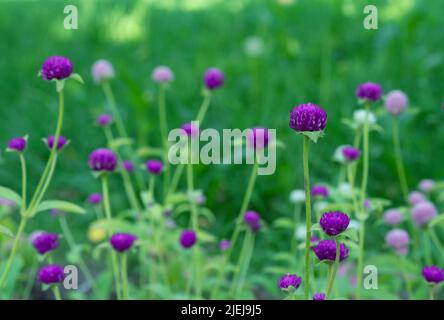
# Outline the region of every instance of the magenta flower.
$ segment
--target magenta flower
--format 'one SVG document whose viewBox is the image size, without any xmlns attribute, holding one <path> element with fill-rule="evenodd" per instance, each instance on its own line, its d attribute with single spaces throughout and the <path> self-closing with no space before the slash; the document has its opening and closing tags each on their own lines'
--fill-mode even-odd
<svg viewBox="0 0 444 320">
<path fill-rule="evenodd" d="M 60 79 L 59 80 L 67 78 L 72 74 L 73 66 L 72 62 L 68 58 L 61 56 L 51 56 L 46 59 L 43 64 L 41 70 L 41 74 L 44 80 Z"/>
<path fill-rule="evenodd" d="M 197 241 L 197 237 L 196 233 L 192 230 L 185 230 L 181 233 L 180 238 L 180 244 L 181 244 L 183 248 L 187 249 L 192 247 L 196 242 Z"/>
<path fill-rule="evenodd" d="M 98 126 L 104 127 L 108 126 L 113 120 L 113 117 L 109 114 L 101 114 L 96 118 L 96 122 Z"/>
<path fill-rule="evenodd" d="M 279 279 L 278 284 L 279 288 L 283 290 L 287 290 L 291 288 L 289 287 L 293 287 L 294 289 L 298 289 L 302 281 L 302 279 L 296 275 L 294 274 L 286 274 Z"/>
<path fill-rule="evenodd" d="M 137 236 L 127 233 L 118 233 L 112 235 L 109 241 L 114 250 L 118 252 L 124 252 L 128 250 L 133 246 L 134 242 L 138 239 Z"/>
<path fill-rule="evenodd" d="M 88 163 L 90 167 L 93 171 L 107 171 L 111 172 L 115 170 L 118 162 L 117 155 L 113 151 L 104 148 L 100 148 L 95 150 L 90 154 Z"/>
<path fill-rule="evenodd" d="M 256 149 L 261 149 L 268 146 L 269 140 L 269 133 L 267 128 L 257 127 L 256 128 L 252 128 L 248 133 L 248 143 L 249 147 Z"/>
<path fill-rule="evenodd" d="M 58 138 L 57 145 L 57 150 L 60 150 L 67 144 L 68 140 L 63 136 L 59 136 Z M 53 148 L 55 140 L 55 136 L 48 136 L 46 140 L 47 145 L 50 150 Z"/>
<path fill-rule="evenodd" d="M 420 181 L 419 185 L 419 189 L 424 192 L 427 193 L 431 192 L 433 189 L 435 185 L 435 181 L 430 179 L 424 179 Z"/>
<path fill-rule="evenodd" d="M 22 137 L 17 137 L 9 140 L 8 145 L 8 149 L 20 152 L 24 151 L 26 149 L 27 143 L 26 139 Z"/>
<path fill-rule="evenodd" d="M 38 277 L 39 281 L 43 283 L 48 285 L 51 284 L 59 283 L 63 281 L 65 276 L 63 267 L 59 265 L 55 264 L 50 264 L 52 265 L 47 265 L 43 267 L 39 270 Z"/>
<path fill-rule="evenodd" d="M 360 150 L 351 146 L 346 146 L 341 149 L 342 153 L 345 159 L 350 162 L 354 161 L 359 158 L 361 154 Z"/>
<path fill-rule="evenodd" d="M 154 81 L 160 84 L 162 83 L 166 83 L 170 82 L 174 79 L 174 75 L 172 71 L 169 67 L 165 66 L 157 66 L 153 71 L 151 76 L 152 76 L 153 81 Z"/>
<path fill-rule="evenodd" d="M 224 75 L 219 69 L 215 68 L 210 68 L 205 72 L 204 77 L 204 83 L 207 89 L 212 90 L 216 89 L 222 86 L 224 82 Z"/>
<path fill-rule="evenodd" d="M 45 232 L 41 232 L 39 233 L 33 237 L 32 244 L 39 254 L 43 255 L 44 254 L 51 251 L 56 249 L 59 245 L 59 235 Z"/>
<path fill-rule="evenodd" d="M 383 218 L 385 223 L 390 226 L 396 226 L 400 224 L 403 220 L 403 216 L 401 212 L 399 210 L 395 209 L 390 209 L 386 211 Z"/>
<path fill-rule="evenodd" d="M 430 266 L 425 266 L 422 271 L 422 274 L 425 280 L 430 283 L 437 284 L 444 281 L 444 270 L 434 265 Z"/>
<path fill-rule="evenodd" d="M 334 236 L 338 235 L 347 229 L 348 225 L 349 225 L 350 219 L 347 214 L 339 211 L 333 212 L 327 212 L 323 214 L 320 220 L 320 224 L 323 230 L 326 234 L 330 236 Z"/>
<path fill-rule="evenodd" d="M 124 160 L 122 163 L 123 169 L 127 171 L 127 172 L 131 172 L 133 171 L 135 166 L 134 165 L 131 161 L 127 160 Z"/>
<path fill-rule="evenodd" d="M 250 227 L 251 231 L 256 232 L 260 230 L 261 226 L 260 216 L 257 212 L 253 211 L 249 210 L 251 211 L 247 211 L 244 215 L 244 222 Z"/>
<path fill-rule="evenodd" d="M 385 243 L 389 246 L 391 247 L 399 253 L 407 253 L 407 251 L 410 240 L 408 233 L 405 230 L 401 229 L 393 229 L 386 234 L 385 239 Z"/>
<path fill-rule="evenodd" d="M 418 203 L 411 209 L 412 218 L 416 225 L 418 226 L 422 226 L 426 224 L 436 216 L 437 216 L 437 209 L 431 202 L 425 201 Z"/>
<path fill-rule="evenodd" d="M 336 249 L 335 240 L 331 239 L 324 239 L 326 240 L 322 240 L 312 249 L 319 260 L 324 260 L 335 261 L 336 255 Z M 342 261 L 347 258 L 349 250 L 347 248 L 343 243 L 340 243 L 339 249 L 340 247 L 339 261 Z"/>
<path fill-rule="evenodd" d="M 160 174 L 163 168 L 163 164 L 161 161 L 157 160 L 148 160 L 146 163 L 146 167 L 147 171 L 154 175 L 156 175 Z"/>
<path fill-rule="evenodd" d="M 393 90 L 388 93 L 385 99 L 385 107 L 388 112 L 393 115 L 397 115 L 399 114 L 406 109 L 408 101 L 408 99 L 405 93 L 400 90 Z"/>
<path fill-rule="evenodd" d="M 315 197 L 325 198 L 329 196 L 329 191 L 327 187 L 323 185 L 321 185 L 317 184 L 319 185 L 314 185 L 311 190 L 311 194 L 314 198 Z"/>
<path fill-rule="evenodd" d="M 290 128 L 298 132 L 313 131 L 320 131 L 325 129 L 327 122 L 327 114 L 324 109 L 317 105 L 312 103 L 306 103 L 294 107 L 290 113 Z"/>
<path fill-rule="evenodd" d="M 409 195 L 409 201 L 411 205 L 415 205 L 421 202 L 427 201 L 427 199 L 423 193 L 416 191 L 411 191 Z"/>
<path fill-rule="evenodd" d="M 184 132 L 184 133 L 190 137 L 195 137 L 198 135 L 199 131 L 198 127 L 191 122 L 190 122 L 182 125 L 181 128 Z"/>
<path fill-rule="evenodd" d="M 312 299 L 315 300 L 326 300 L 326 296 L 325 293 L 319 292 L 318 292 L 314 294 Z"/>
<path fill-rule="evenodd" d="M 96 205 L 101 203 L 102 199 L 102 195 L 99 193 L 95 193 L 91 194 L 88 198 L 88 202 L 93 205 Z"/>
<path fill-rule="evenodd" d="M 375 101 L 379 100 L 383 92 L 382 88 L 379 84 L 371 82 L 367 82 L 362 84 L 361 84 L 357 87 L 356 91 L 356 95 L 358 98 L 370 101 Z"/>
<path fill-rule="evenodd" d="M 219 242 L 219 247 L 220 249 L 226 251 L 224 250 L 228 250 L 231 246 L 231 244 L 229 240 L 224 239 Z"/>
<path fill-rule="evenodd" d="M 114 76 L 114 69 L 112 65 L 109 61 L 103 59 L 99 59 L 101 60 L 97 60 L 92 66 L 92 70 L 91 68 L 93 80 L 97 83 L 101 83 L 113 78 Z"/>
</svg>

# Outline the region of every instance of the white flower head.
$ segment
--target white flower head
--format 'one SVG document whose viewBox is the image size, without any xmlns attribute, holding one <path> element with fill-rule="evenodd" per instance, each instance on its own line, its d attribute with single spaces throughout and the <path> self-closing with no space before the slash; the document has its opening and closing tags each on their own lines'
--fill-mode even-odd
<svg viewBox="0 0 444 320">
<path fill-rule="evenodd" d="M 376 117 L 371 111 L 367 111 L 364 109 L 359 109 L 354 112 L 353 115 L 354 122 L 359 126 L 364 125 L 366 118 L 368 119 L 368 123 L 371 125 L 376 123 Z M 368 112 L 368 116 L 367 114 Z"/>
<path fill-rule="evenodd" d="M 244 50 L 246 54 L 247 55 L 253 57 L 257 57 L 263 54 L 264 52 L 264 44 L 263 39 L 257 36 L 250 36 L 245 39 L 244 46 Z"/>
<path fill-rule="evenodd" d="M 305 191 L 300 189 L 295 189 L 297 190 L 293 190 L 290 194 L 290 196 L 289 198 L 291 203 L 301 203 L 305 201 Z"/>
</svg>

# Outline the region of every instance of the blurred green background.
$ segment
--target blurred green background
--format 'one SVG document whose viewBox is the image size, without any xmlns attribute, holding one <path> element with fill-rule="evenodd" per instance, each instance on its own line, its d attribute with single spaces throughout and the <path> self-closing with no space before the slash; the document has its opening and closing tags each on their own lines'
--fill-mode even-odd
<svg viewBox="0 0 444 320">
<path fill-rule="evenodd" d="M 36 76 L 44 59 L 51 55 L 64 55 L 73 59 L 75 71 L 85 77 L 85 86 L 69 83 L 66 94 L 66 118 L 63 134 L 71 140 L 70 146 L 64 151 L 48 197 L 65 199 L 83 203 L 88 194 L 100 189 L 87 167 L 89 151 L 106 144 L 102 132 L 94 124 L 94 117 L 102 111 L 105 101 L 101 89 L 93 83 L 90 72 L 92 63 L 101 58 L 111 60 L 117 73 L 112 85 L 127 127 L 140 145 L 159 146 L 156 88 L 150 77 L 153 68 L 161 64 L 170 66 L 176 76 L 166 96 L 170 127 L 176 127 L 193 118 L 201 102 L 202 73 L 210 66 L 220 67 L 227 77 L 224 87 L 216 92 L 205 125 L 217 128 L 245 128 L 259 125 L 277 129 L 277 137 L 286 144 L 286 149 L 278 149 L 278 163 L 275 175 L 259 177 L 250 208 L 258 210 L 269 223 L 278 216 L 292 214 L 288 198 L 291 189 L 302 188 L 301 138 L 288 128 L 289 112 L 295 104 L 312 101 L 327 109 L 329 119 L 325 138 L 311 149 L 312 182 L 335 182 L 339 168 L 330 160 L 337 146 L 353 142 L 351 132 L 341 121 L 357 108 L 354 92 L 359 82 L 372 81 L 381 83 L 385 90 L 402 89 L 409 95 L 411 108 L 418 108 L 418 114 L 402 116 L 402 141 L 410 188 L 414 187 L 422 177 L 442 178 L 440 152 L 444 127 L 440 125 L 444 115 L 442 109 L 443 49 L 442 34 L 444 1 L 384 0 L 372 1 L 379 9 L 379 30 L 363 29 L 363 8 L 367 1 L 353 0 L 180 0 L 113 1 L 109 0 L 59 1 L 10 1 L 0 0 L 0 108 L 1 112 L 0 145 L 4 150 L 10 137 L 29 134 L 28 159 L 31 185 L 35 185 L 49 154 L 40 139 L 54 132 L 57 103 L 57 96 L 52 84 L 43 81 Z M 219 219 L 213 232 L 225 237 L 232 226 L 229 222 L 238 212 L 250 170 L 247 165 L 199 166 L 196 179 L 197 188 L 205 190 L 209 206 Z M 371 159 L 369 189 L 372 196 L 401 200 L 391 144 L 390 118 L 383 114 L 377 119 L 386 132 L 372 135 Z M 19 190 L 19 164 L 16 155 L 1 152 L 0 184 Z M 65 4 L 75 4 L 79 11 L 79 30 L 65 30 L 63 26 Z M 117 177 L 112 184 L 114 206 L 125 207 L 125 195 Z M 287 247 L 286 235 L 269 235 L 268 249 Z M 35 228 L 51 225 L 51 216 L 43 216 L 31 222 Z M 92 218 L 77 218 L 79 235 L 85 232 L 82 222 Z"/>
</svg>

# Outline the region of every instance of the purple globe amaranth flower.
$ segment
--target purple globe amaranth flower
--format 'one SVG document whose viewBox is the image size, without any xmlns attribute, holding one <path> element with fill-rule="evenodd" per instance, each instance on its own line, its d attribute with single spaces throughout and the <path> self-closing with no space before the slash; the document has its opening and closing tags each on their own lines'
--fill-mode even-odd
<svg viewBox="0 0 444 320">
<path fill-rule="evenodd" d="M 92 193 L 94 194 L 89 195 L 88 200 L 89 203 L 95 205 L 100 204 L 102 200 L 102 195 L 99 193 Z"/>
<path fill-rule="evenodd" d="M 162 171 L 163 167 L 163 163 L 159 160 L 148 160 L 146 163 L 146 168 L 151 174 L 156 175 L 160 174 Z"/>
<path fill-rule="evenodd" d="M 326 300 L 326 294 L 321 292 L 318 292 L 314 294 L 312 298 L 314 300 Z"/>
<path fill-rule="evenodd" d="M 320 224 L 323 230 L 326 234 L 330 236 L 334 236 L 338 235 L 347 229 L 350 222 L 350 219 L 347 214 L 339 211 L 333 212 L 327 212 L 323 214 L 320 220 Z"/>
<path fill-rule="evenodd" d="M 95 62 L 92 66 L 91 70 L 93 79 L 97 83 L 101 83 L 113 78 L 115 73 L 112 65 L 109 61 L 102 59 L 100 59 Z"/>
<path fill-rule="evenodd" d="M 41 70 L 41 74 L 44 80 L 48 80 L 57 79 L 59 80 L 67 78 L 71 75 L 73 70 L 73 66 L 72 62 L 68 58 L 61 56 L 51 56 L 46 59 L 43 64 Z"/>
<path fill-rule="evenodd" d="M 434 265 L 430 266 L 425 266 L 422 271 L 422 274 L 425 280 L 430 283 L 437 284 L 444 281 L 444 270 Z"/>
<path fill-rule="evenodd" d="M 329 196 L 329 191 L 327 187 L 323 185 L 314 185 L 311 190 L 311 195 L 314 197 L 318 197 L 325 198 Z"/>
<path fill-rule="evenodd" d="M 398 251 L 408 247 L 410 240 L 408 233 L 405 230 L 401 229 L 393 229 L 386 234 L 385 239 L 385 243 L 389 246 Z"/>
<path fill-rule="evenodd" d="M 419 189 L 424 192 L 428 193 L 432 191 L 435 185 L 435 181 L 431 179 L 424 179 L 420 181 L 419 185 Z"/>
<path fill-rule="evenodd" d="M 181 233 L 179 241 L 183 248 L 187 249 L 190 248 L 195 244 L 197 240 L 197 236 L 194 230 L 185 230 Z"/>
<path fill-rule="evenodd" d="M 174 79 L 174 75 L 172 71 L 169 67 L 165 66 L 158 66 L 152 71 L 152 75 L 151 76 L 153 80 L 154 81 L 161 84 L 170 82 Z"/>
<path fill-rule="evenodd" d="M 56 249 L 59 245 L 59 235 L 45 232 L 39 232 L 34 238 L 33 236 L 32 244 L 34 247 L 38 252 L 38 253 L 42 255 L 46 253 Z"/>
<path fill-rule="evenodd" d="M 302 279 L 296 275 L 294 274 L 287 274 L 283 276 L 278 280 L 278 285 L 280 289 L 285 290 L 291 289 L 289 288 L 292 287 L 295 289 L 298 289 L 302 281 Z"/>
<path fill-rule="evenodd" d="M 127 171 L 127 172 L 131 172 L 134 171 L 134 165 L 131 161 L 127 160 L 124 160 L 122 164 L 123 169 Z"/>
<path fill-rule="evenodd" d="M 342 153 L 345 159 L 350 162 L 357 160 L 360 156 L 361 154 L 360 150 L 351 146 L 346 146 L 341 149 Z"/>
<path fill-rule="evenodd" d="M 48 285 L 62 282 L 63 281 L 65 276 L 63 267 L 59 265 L 55 264 L 51 264 L 45 266 L 40 269 L 38 273 L 38 277 L 39 281 L 43 283 Z"/>
<path fill-rule="evenodd" d="M 421 226 L 422 226 L 426 224 L 435 217 L 438 213 L 436 207 L 431 203 L 432 202 L 426 201 L 425 201 L 415 204 L 411 210 L 412 218 L 416 225 Z"/>
<path fill-rule="evenodd" d="M 181 128 L 186 135 L 190 137 L 195 137 L 199 134 L 199 130 L 198 126 L 196 126 L 193 122 L 189 122 L 182 125 Z"/>
<path fill-rule="evenodd" d="M 248 144 L 251 148 L 258 149 L 262 149 L 268 146 L 269 140 L 269 132 L 267 128 L 260 127 L 256 127 L 249 130 L 248 135 Z"/>
<path fill-rule="evenodd" d="M 399 114 L 406 109 L 408 101 L 407 95 L 402 91 L 400 90 L 393 90 L 388 93 L 385 99 L 385 107 L 388 112 L 393 115 L 397 115 Z"/>
<path fill-rule="evenodd" d="M 336 255 L 336 247 L 335 240 L 331 239 L 324 239 L 326 240 L 322 240 L 312 249 L 319 260 L 324 260 L 335 261 Z M 340 244 L 339 249 L 340 247 L 339 261 L 342 261 L 347 258 L 349 251 L 345 245 L 345 244 L 341 243 Z"/>
<path fill-rule="evenodd" d="M 27 145 L 27 142 L 26 138 L 22 137 L 16 137 L 11 139 L 10 139 L 8 143 L 8 149 L 19 152 L 21 152 L 25 150 Z"/>
<path fill-rule="evenodd" d="M 90 167 L 93 171 L 107 171 L 111 172 L 115 170 L 117 165 L 118 161 L 117 155 L 112 151 L 104 148 L 100 148 L 95 150 L 90 154 L 88 163 Z"/>
<path fill-rule="evenodd" d="M 244 221 L 250 228 L 253 232 L 256 232 L 260 230 L 261 226 L 261 218 L 259 214 L 257 212 L 253 211 L 249 210 L 251 211 L 247 211 L 244 215 Z"/>
<path fill-rule="evenodd" d="M 326 126 L 327 122 L 327 114 L 324 109 L 317 105 L 312 103 L 308 103 L 304 104 L 301 104 L 293 108 L 290 113 L 290 120 L 289 127 L 298 132 L 304 132 L 308 131 L 312 132 L 324 130 Z"/>
<path fill-rule="evenodd" d="M 224 239 L 219 242 L 219 248 L 222 250 L 228 250 L 231 246 L 231 244 L 229 240 L 225 239 Z"/>
<path fill-rule="evenodd" d="M 216 68 L 210 68 L 206 70 L 206 71 L 203 78 L 204 79 L 204 83 L 207 89 L 212 90 L 216 89 L 222 86 L 224 82 L 224 75 L 220 69 Z"/>
<path fill-rule="evenodd" d="M 57 145 L 57 150 L 60 150 L 67 144 L 68 140 L 63 136 L 59 136 L 58 138 Z M 49 149 L 52 149 L 54 145 L 55 140 L 55 136 L 49 136 L 48 138 L 47 136 L 46 142 Z"/>
<path fill-rule="evenodd" d="M 399 210 L 395 209 L 390 209 L 386 211 L 383 218 L 385 223 L 390 226 L 396 226 L 400 224 L 403 220 L 404 218 L 402 214 Z"/>
<path fill-rule="evenodd" d="M 414 206 L 415 205 L 421 202 L 427 201 L 427 199 L 423 193 L 417 191 L 413 191 L 411 192 L 410 192 L 409 196 L 408 196 L 410 204 Z"/>
<path fill-rule="evenodd" d="M 135 235 L 127 233 L 118 233 L 112 235 L 109 241 L 114 250 L 118 252 L 124 252 L 128 250 L 133 246 L 134 242 L 138 239 Z"/>
<path fill-rule="evenodd" d="M 383 92 L 382 88 L 379 84 L 371 82 L 367 82 L 362 84 L 361 84 L 357 87 L 356 91 L 356 95 L 358 98 L 370 101 L 376 101 L 380 99 Z"/>
<path fill-rule="evenodd" d="M 101 114 L 96 118 L 96 122 L 98 126 L 104 127 L 108 126 L 113 120 L 113 119 L 112 115 L 108 114 Z"/>
</svg>

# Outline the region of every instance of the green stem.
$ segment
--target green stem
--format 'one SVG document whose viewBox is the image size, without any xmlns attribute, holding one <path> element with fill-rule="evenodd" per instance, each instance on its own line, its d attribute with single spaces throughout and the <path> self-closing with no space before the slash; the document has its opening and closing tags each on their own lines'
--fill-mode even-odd
<svg viewBox="0 0 444 320">
<path fill-rule="evenodd" d="M 22 176 L 22 197 L 21 212 L 22 216 L 23 214 L 26 210 L 26 206 L 27 204 L 26 200 L 27 194 L 27 178 L 26 161 L 24 156 L 23 153 L 20 153 L 19 155 L 21 164 Z"/>
<path fill-rule="evenodd" d="M 292 242 L 291 240 L 290 253 L 291 255 L 295 255 L 295 259 L 294 259 L 292 264 L 295 268 L 299 259 L 299 253 L 297 249 L 297 244 L 298 242 L 296 236 L 296 232 L 299 225 L 300 215 L 301 205 L 297 202 L 294 207 L 293 218 L 294 227 L 293 232 L 291 236 Z"/>
<path fill-rule="evenodd" d="M 309 149 L 309 145 L 310 139 L 306 136 L 304 136 L 303 149 L 303 161 L 304 183 L 305 195 L 306 217 L 306 232 L 305 255 L 305 264 L 304 275 L 305 279 L 304 296 L 307 301 L 309 299 L 310 285 L 310 257 L 311 251 L 310 247 L 311 243 L 311 229 L 312 225 L 311 210 L 311 192 L 310 187 L 309 168 L 308 159 Z"/>
<path fill-rule="evenodd" d="M 180 163 L 177 167 L 172 178 L 171 183 L 169 186 L 169 191 L 168 189 L 167 197 L 166 201 L 168 201 L 168 197 L 176 191 L 178 184 L 183 173 L 184 168 L 184 164 Z"/>
<path fill-rule="evenodd" d="M 199 122 L 199 126 L 202 123 L 205 117 L 209 107 L 211 100 L 211 92 L 206 90 L 204 93 L 204 99 L 200 108 L 198 112 L 196 120 Z"/>
<path fill-rule="evenodd" d="M 399 134 L 399 129 L 398 118 L 394 116 L 393 121 L 392 129 L 393 143 L 395 156 L 396 166 L 398 174 L 400 185 L 405 201 L 408 201 L 408 187 L 405 170 L 403 162 Z"/>
<path fill-rule="evenodd" d="M 61 300 L 61 295 L 60 290 L 58 286 L 58 285 L 55 284 L 54 286 L 53 284 L 51 288 L 54 295 L 55 300 Z"/>
<path fill-rule="evenodd" d="M 333 285 L 335 281 L 336 273 L 338 268 L 340 255 L 340 246 L 339 242 L 337 238 L 335 238 L 335 242 L 336 252 L 334 264 L 331 267 L 331 271 L 328 283 L 326 289 L 326 298 L 328 299 L 330 296 L 331 289 L 333 288 Z"/>
<path fill-rule="evenodd" d="M 426 232 L 423 232 L 423 245 L 424 251 L 423 249 L 424 254 L 425 262 L 427 265 L 432 265 L 432 253 L 429 240 L 427 236 Z"/>
<path fill-rule="evenodd" d="M 430 294 L 429 298 L 430 300 L 434 300 L 435 293 L 435 289 L 436 287 L 437 286 L 434 285 L 430 286 Z"/>
<path fill-rule="evenodd" d="M 429 232 L 432 240 L 433 242 L 440 252 L 440 255 L 438 256 L 442 257 L 442 253 L 444 253 L 444 247 L 438 237 L 435 231 L 432 226 L 432 228 L 429 228 Z"/>
<path fill-rule="evenodd" d="M 233 285 L 230 296 L 237 300 L 239 294 L 242 290 L 246 277 L 251 259 L 254 247 L 254 235 L 252 231 L 247 231 L 244 241 L 242 249 L 240 258 L 238 263 L 239 275 L 236 281 L 233 281 Z"/>
<path fill-rule="evenodd" d="M 165 170 L 163 184 L 163 193 L 164 199 L 166 199 L 168 191 L 170 180 L 170 165 L 168 159 L 168 127 L 166 107 L 165 96 L 165 86 L 161 85 L 159 89 L 159 118 L 161 135 L 163 150 L 163 161 L 165 165 Z"/>
<path fill-rule="evenodd" d="M 46 180 L 41 190 L 41 192 L 37 199 L 33 208 L 30 207 L 29 212 L 30 213 L 32 213 L 38 206 L 43 199 L 44 196 L 49 186 L 54 174 L 56 165 L 57 164 L 58 154 L 55 154 Z"/>
<path fill-rule="evenodd" d="M 103 174 L 101 178 L 102 184 L 103 201 L 105 214 L 107 221 L 111 223 L 112 216 L 110 204 L 109 195 L 108 178 L 106 174 Z M 116 253 L 113 249 L 111 252 L 111 258 L 112 268 L 114 276 L 117 299 L 120 300 L 121 298 L 121 289 L 119 277 L 119 271 L 117 257 Z M 108 236 L 112 235 L 108 230 Z"/>
<path fill-rule="evenodd" d="M 121 269 L 122 289 L 122 299 L 124 300 L 128 300 L 128 287 L 127 264 L 127 255 L 128 254 L 124 253 L 122 254 L 121 255 Z"/>
</svg>

